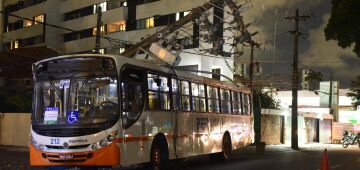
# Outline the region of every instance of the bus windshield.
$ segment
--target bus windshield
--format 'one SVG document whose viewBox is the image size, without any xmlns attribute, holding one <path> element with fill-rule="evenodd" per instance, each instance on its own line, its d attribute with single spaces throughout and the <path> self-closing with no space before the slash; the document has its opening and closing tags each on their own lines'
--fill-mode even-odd
<svg viewBox="0 0 360 170">
<path fill-rule="evenodd" d="M 86 69 L 86 65 L 80 64 L 76 68 L 82 71 L 72 70 L 71 73 L 64 73 L 61 69 L 54 71 L 49 71 L 49 69 L 43 69 L 38 72 L 37 77 L 38 78 L 35 82 L 34 101 L 34 109 L 32 117 L 33 124 L 40 125 L 73 125 L 86 124 L 101 123 L 118 120 L 119 116 L 118 93 L 118 82 L 115 69 L 113 73 L 108 70 L 91 68 L 90 70 Z M 50 67 L 52 63 L 48 63 L 46 67 Z M 69 62 L 69 61 L 62 63 L 65 64 Z M 104 65 L 103 60 L 101 64 Z"/>
</svg>

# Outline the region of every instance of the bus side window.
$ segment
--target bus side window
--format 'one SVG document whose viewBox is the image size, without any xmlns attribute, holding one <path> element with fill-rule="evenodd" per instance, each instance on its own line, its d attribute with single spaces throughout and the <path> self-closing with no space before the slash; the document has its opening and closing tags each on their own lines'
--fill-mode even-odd
<svg viewBox="0 0 360 170">
<path fill-rule="evenodd" d="M 239 94 L 240 103 L 240 107 L 239 105 L 240 109 L 240 114 L 242 115 L 246 114 L 244 112 L 243 102 L 244 104 L 243 100 L 244 102 L 243 98 L 243 94 L 241 91 Z"/>
<path fill-rule="evenodd" d="M 249 104 L 249 94 L 247 94 L 243 93 L 243 106 L 244 114 L 246 115 L 250 115 Z"/>
<path fill-rule="evenodd" d="M 153 74 L 148 74 L 148 86 L 149 92 L 148 90 L 149 100 L 149 109 L 152 110 L 170 110 L 170 106 L 169 85 L 168 78 L 166 77 L 160 76 Z"/>
<path fill-rule="evenodd" d="M 240 105 L 239 92 L 233 91 L 231 92 L 232 96 L 232 104 L 233 114 L 238 114 L 236 115 L 240 114 Z"/>
<path fill-rule="evenodd" d="M 221 111 L 223 113 L 231 113 L 230 109 L 231 109 L 230 97 L 229 90 L 224 89 L 220 89 L 221 97 L 221 108 L 222 106 Z"/>
<path fill-rule="evenodd" d="M 187 81 L 181 81 L 181 102 L 182 110 L 185 111 L 190 111 L 190 89 L 189 82 Z"/>
<path fill-rule="evenodd" d="M 217 88 L 211 86 L 207 86 L 208 102 L 208 108 L 209 112 L 214 113 L 219 113 L 219 97 Z"/>
<path fill-rule="evenodd" d="M 195 83 L 193 83 L 191 84 L 192 92 L 192 102 L 193 110 L 196 112 L 206 112 L 205 103 L 205 89 L 204 85 Z"/>
<path fill-rule="evenodd" d="M 173 108 L 175 110 L 179 110 L 181 109 L 180 100 L 180 96 L 179 91 L 180 81 L 176 79 L 172 79 L 172 92 Z"/>
</svg>

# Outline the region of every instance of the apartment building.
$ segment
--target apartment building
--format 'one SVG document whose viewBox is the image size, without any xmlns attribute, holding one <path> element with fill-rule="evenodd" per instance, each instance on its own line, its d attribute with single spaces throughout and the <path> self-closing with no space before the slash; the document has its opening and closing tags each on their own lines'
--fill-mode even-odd
<svg viewBox="0 0 360 170">
<path fill-rule="evenodd" d="M 97 10 L 100 6 L 102 13 L 100 31 L 102 35 L 100 53 L 119 54 L 124 51 L 127 47 L 123 42 L 134 44 L 165 26 L 172 23 L 189 14 L 190 10 L 205 3 L 205 0 L 104 0 L 8 0 L 4 0 L 2 6 L 3 10 L 6 15 L 2 18 L 2 47 L 4 51 L 27 47 L 42 46 L 52 49 L 61 54 L 82 53 L 91 52 L 95 49 L 97 17 L 98 19 Z M 200 70 L 210 72 L 220 73 L 232 78 L 234 61 L 229 57 L 225 58 L 219 55 L 210 55 L 204 52 L 212 49 L 214 45 L 212 42 L 203 42 L 201 37 L 202 33 L 202 26 L 194 22 L 186 25 L 179 30 L 178 40 L 184 39 L 184 48 L 180 55 L 181 59 L 180 66 L 186 66 L 190 69 Z M 225 11 L 231 11 L 226 7 L 223 9 L 217 7 L 208 11 L 208 18 L 210 22 L 219 23 L 224 23 L 217 25 L 215 33 L 217 37 L 229 37 L 232 33 L 224 28 L 230 26 L 222 20 L 230 20 L 233 18 Z M 232 45 L 222 45 L 223 51 L 233 52 Z M 216 79 L 227 80 L 216 75 L 206 74 L 201 75 Z M 225 44 L 230 44 L 234 41 L 230 38 L 225 38 Z"/>
</svg>

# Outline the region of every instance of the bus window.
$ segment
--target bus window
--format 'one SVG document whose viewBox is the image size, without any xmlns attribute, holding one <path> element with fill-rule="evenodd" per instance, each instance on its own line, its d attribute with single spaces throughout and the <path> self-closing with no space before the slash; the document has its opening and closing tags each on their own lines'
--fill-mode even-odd
<svg viewBox="0 0 360 170">
<path fill-rule="evenodd" d="M 149 92 L 148 90 L 149 100 L 149 109 L 152 110 L 170 110 L 170 104 L 169 91 L 169 87 L 168 78 L 166 77 L 156 75 L 152 74 L 148 74 L 148 86 Z"/>
<path fill-rule="evenodd" d="M 181 100 L 182 110 L 186 111 L 190 111 L 190 96 L 189 89 L 190 91 L 189 82 L 185 81 L 181 81 Z"/>
<path fill-rule="evenodd" d="M 236 114 L 241 114 L 241 108 L 240 103 L 241 105 L 240 100 L 239 92 L 234 91 L 230 92 L 232 93 L 232 99 L 233 113 Z"/>
<path fill-rule="evenodd" d="M 221 112 L 224 113 L 231 113 L 231 108 L 230 97 L 229 90 L 221 89 L 220 88 L 221 98 Z"/>
<path fill-rule="evenodd" d="M 192 87 L 191 85 L 192 91 L 192 102 L 193 110 L 196 112 L 206 112 L 205 103 L 205 90 L 204 85 L 195 83 L 192 83 Z"/>
<path fill-rule="evenodd" d="M 239 93 L 240 105 L 240 114 L 244 115 L 245 113 L 244 114 L 243 103 L 243 93 L 241 92 Z"/>
<path fill-rule="evenodd" d="M 249 105 L 249 94 L 247 94 L 243 93 L 242 97 L 243 96 L 242 104 L 243 102 L 243 111 L 245 115 L 249 115 L 250 114 Z"/>
<path fill-rule="evenodd" d="M 208 108 L 209 112 L 215 113 L 219 113 L 220 112 L 219 105 L 219 100 L 218 89 L 214 87 L 208 86 L 207 86 L 208 102 Z"/>
<path fill-rule="evenodd" d="M 127 68 L 129 69 L 125 69 L 122 73 L 122 76 L 123 80 L 121 84 L 122 100 L 122 108 L 123 112 L 122 115 L 123 127 L 126 128 L 130 127 L 141 115 L 143 111 L 144 107 L 144 85 L 143 81 L 144 73 L 142 70 L 133 69 L 131 68 Z"/>
<path fill-rule="evenodd" d="M 180 81 L 179 81 L 176 79 L 172 79 L 172 93 L 173 105 L 173 109 L 176 110 L 180 110 L 181 107 L 180 102 L 179 87 Z"/>
</svg>

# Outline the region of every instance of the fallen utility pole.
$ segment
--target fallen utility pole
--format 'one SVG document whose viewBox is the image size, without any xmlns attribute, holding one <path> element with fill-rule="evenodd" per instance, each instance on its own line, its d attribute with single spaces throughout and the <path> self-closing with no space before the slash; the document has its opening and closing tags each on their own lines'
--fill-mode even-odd
<svg viewBox="0 0 360 170">
<path fill-rule="evenodd" d="M 293 31 L 289 31 L 294 35 L 294 51 L 293 55 L 294 55 L 293 59 L 293 63 L 292 90 L 292 111 L 291 118 L 292 122 L 291 133 L 291 148 L 295 150 L 299 150 L 298 143 L 298 94 L 299 78 L 298 57 L 298 38 L 301 34 L 299 31 L 299 21 L 310 17 L 308 16 L 300 16 L 299 13 L 299 9 L 296 9 L 296 11 L 295 16 L 288 16 L 284 19 L 295 20 L 295 28 Z"/>
<path fill-rule="evenodd" d="M 162 37 L 171 33 L 193 20 L 199 17 L 206 11 L 210 9 L 215 6 L 212 4 L 216 4 L 223 1 L 221 0 L 211 0 L 203 5 L 192 9 L 190 14 L 189 14 L 177 21 L 156 32 L 156 33 L 148 37 L 132 46 L 128 49 L 123 52 L 122 55 L 130 58 L 134 57 L 137 53 L 139 48 L 142 48 L 147 49 L 152 43 L 157 41 L 161 39 Z"/>
</svg>

